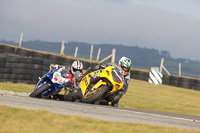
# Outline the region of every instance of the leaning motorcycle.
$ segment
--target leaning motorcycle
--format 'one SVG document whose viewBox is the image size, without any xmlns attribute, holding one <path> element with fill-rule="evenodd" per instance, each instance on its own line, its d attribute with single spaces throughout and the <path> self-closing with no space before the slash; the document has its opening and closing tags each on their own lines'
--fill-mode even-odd
<svg viewBox="0 0 200 133">
<path fill-rule="evenodd" d="M 66 73 L 69 73 L 65 70 L 61 69 L 54 69 L 47 73 L 41 78 L 40 79 L 38 83 L 36 85 L 33 92 L 29 95 L 30 97 L 45 98 L 46 98 L 57 95 L 62 89 L 62 88 L 66 86 L 66 85 L 69 80 L 69 79 L 64 78 Z"/>
<path fill-rule="evenodd" d="M 77 99 L 80 99 L 82 102 L 87 103 L 93 103 L 96 101 L 103 101 L 107 100 L 108 102 L 108 97 L 112 95 L 114 93 L 122 88 L 124 84 L 124 80 L 123 71 L 116 65 L 112 65 L 114 66 L 109 66 L 103 69 L 100 69 L 96 71 L 94 71 L 86 75 L 80 82 L 72 91 L 72 89 L 66 90 L 65 94 L 64 95 L 64 100 L 69 101 L 73 101 Z"/>
</svg>

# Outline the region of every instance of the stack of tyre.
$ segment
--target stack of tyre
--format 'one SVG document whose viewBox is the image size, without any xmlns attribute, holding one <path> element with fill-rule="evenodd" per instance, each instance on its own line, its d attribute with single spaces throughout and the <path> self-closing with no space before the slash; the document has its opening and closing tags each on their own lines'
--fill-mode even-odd
<svg viewBox="0 0 200 133">
<path fill-rule="evenodd" d="M 194 80 L 194 90 L 196 90 L 200 91 L 200 80 L 196 80 L 198 79 Z"/>
<path fill-rule="evenodd" d="M 32 51 L 28 50 L 5 45 L 0 45 L 0 82 L 7 82 L 22 83 L 35 84 L 41 76 L 49 70 L 50 61 L 46 60 L 40 56 L 37 58 L 33 58 L 31 57 Z"/>
<path fill-rule="evenodd" d="M 35 84 L 41 76 L 47 72 L 48 72 L 49 68 L 50 61 L 43 60 L 41 59 L 37 59 L 21 56 L 20 56 L 13 54 L 0 54 L 0 81 L 3 82 L 7 82 L 22 83 Z"/>
<path fill-rule="evenodd" d="M 38 82 L 39 78 L 48 72 L 50 64 L 54 64 L 63 65 L 67 66 L 72 64 L 72 62 L 76 59 L 68 58 L 54 54 L 41 52 L 22 48 L 12 47 L 14 46 L 0 44 L 0 82 L 6 82 L 23 83 L 34 84 Z M 91 64 L 90 62 L 83 60 L 81 60 L 84 66 L 84 69 L 87 69 Z"/>
<path fill-rule="evenodd" d="M 131 73 L 131 78 L 139 80 L 148 81 L 149 77 L 149 72 L 136 70 L 131 70 L 130 75 Z"/>
<path fill-rule="evenodd" d="M 200 90 L 200 80 L 188 77 L 183 77 L 177 76 L 171 75 L 173 76 L 164 75 L 163 85 L 164 84 L 173 86 L 189 89 Z"/>
<path fill-rule="evenodd" d="M 169 85 L 169 80 L 170 76 L 165 74 L 163 74 L 162 83 L 162 84 L 167 85 Z"/>
</svg>

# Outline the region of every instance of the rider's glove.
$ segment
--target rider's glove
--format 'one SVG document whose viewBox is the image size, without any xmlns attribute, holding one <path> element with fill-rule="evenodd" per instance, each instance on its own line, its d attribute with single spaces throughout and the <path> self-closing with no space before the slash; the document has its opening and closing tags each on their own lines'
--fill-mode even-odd
<svg viewBox="0 0 200 133">
<path fill-rule="evenodd" d="M 100 68 L 104 68 L 103 69 L 107 67 L 107 64 L 105 63 L 101 63 L 100 66 Z"/>
<path fill-rule="evenodd" d="M 59 67 L 59 65 L 51 65 L 50 68 L 52 70 L 60 68 Z"/>
</svg>

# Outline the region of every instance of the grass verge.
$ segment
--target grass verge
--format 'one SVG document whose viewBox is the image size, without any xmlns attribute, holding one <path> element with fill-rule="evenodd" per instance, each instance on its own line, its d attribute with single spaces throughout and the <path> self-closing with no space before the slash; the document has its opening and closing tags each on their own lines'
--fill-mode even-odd
<svg viewBox="0 0 200 133">
<path fill-rule="evenodd" d="M 170 133 L 196 133 L 200 132 L 199 130 L 185 129 L 178 129 L 170 127 L 159 126 L 155 126 L 143 124 L 139 124 L 120 122 L 113 122 L 94 119 L 85 117 L 75 116 L 70 116 L 57 114 L 49 111 L 41 110 L 34 110 L 18 108 L 8 107 L 9 106 L 0 105 L 0 126 L 1 124 L 0 132 L 2 133 L 13 132 L 17 133 L 26 132 L 33 133 L 37 132 L 48 133 L 61 132 L 80 133 L 78 132 L 85 133 L 134 133 Z"/>
</svg>

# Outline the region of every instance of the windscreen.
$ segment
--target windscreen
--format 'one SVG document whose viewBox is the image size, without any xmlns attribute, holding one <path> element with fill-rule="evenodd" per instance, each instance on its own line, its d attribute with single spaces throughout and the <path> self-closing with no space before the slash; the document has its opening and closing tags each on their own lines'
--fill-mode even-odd
<svg viewBox="0 0 200 133">
<path fill-rule="evenodd" d="M 115 82 L 121 83 L 123 80 L 124 79 L 123 72 L 118 66 L 116 66 L 112 69 L 112 73 L 113 79 Z"/>
</svg>

